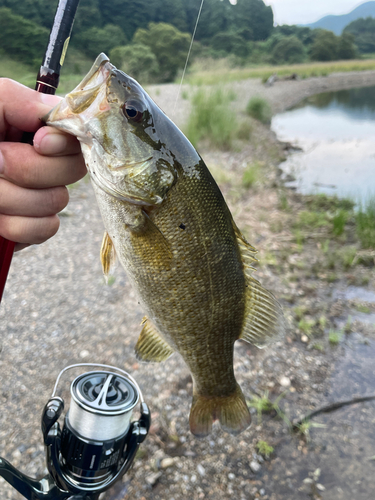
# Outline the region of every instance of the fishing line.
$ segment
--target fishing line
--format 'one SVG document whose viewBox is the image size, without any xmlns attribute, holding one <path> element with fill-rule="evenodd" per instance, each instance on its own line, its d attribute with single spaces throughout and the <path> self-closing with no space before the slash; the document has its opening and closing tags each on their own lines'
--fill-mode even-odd
<svg viewBox="0 0 375 500">
<path fill-rule="evenodd" d="M 201 3 L 196 22 L 192 36 L 192 37 L 185 64 L 181 80 L 176 99 L 174 107 L 173 112 L 175 112 L 178 100 L 180 94 L 188 63 L 191 51 L 195 36 L 196 31 L 199 21 L 201 14 L 202 8 L 205 0 L 201 0 Z"/>
</svg>

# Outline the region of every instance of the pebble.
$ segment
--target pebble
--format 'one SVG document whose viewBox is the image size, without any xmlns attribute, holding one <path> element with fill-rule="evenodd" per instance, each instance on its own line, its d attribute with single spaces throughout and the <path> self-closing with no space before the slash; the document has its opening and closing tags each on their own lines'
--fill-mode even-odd
<svg viewBox="0 0 375 500">
<path fill-rule="evenodd" d="M 198 464 L 197 466 L 197 470 L 200 475 L 203 476 L 204 476 L 206 472 L 204 468 L 201 464 Z"/>
<path fill-rule="evenodd" d="M 161 471 L 156 473 L 153 473 L 146 476 L 145 479 L 146 483 L 150 485 L 150 486 L 154 486 L 158 480 L 162 475 Z"/>
<path fill-rule="evenodd" d="M 250 469 L 255 473 L 259 472 L 261 468 L 261 466 L 258 462 L 254 461 L 253 460 L 250 464 Z"/>
<path fill-rule="evenodd" d="M 285 388 L 290 387 L 291 383 L 291 381 L 288 377 L 284 376 L 282 376 L 279 381 L 280 385 Z"/>
<path fill-rule="evenodd" d="M 265 488 L 264 490 L 263 488 L 259 490 L 259 494 L 262 496 L 265 496 L 266 493 Z"/>
<path fill-rule="evenodd" d="M 301 338 L 301 340 L 303 343 L 307 343 L 309 339 L 308 338 L 306 335 L 302 335 Z"/>
<path fill-rule="evenodd" d="M 175 459 L 171 457 L 168 457 L 161 460 L 160 465 L 161 469 L 166 469 L 174 465 L 175 461 Z"/>
</svg>

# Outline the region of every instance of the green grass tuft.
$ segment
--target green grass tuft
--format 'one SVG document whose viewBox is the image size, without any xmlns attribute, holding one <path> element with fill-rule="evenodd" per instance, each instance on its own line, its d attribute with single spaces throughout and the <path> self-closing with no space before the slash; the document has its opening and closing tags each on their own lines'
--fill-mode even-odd
<svg viewBox="0 0 375 500">
<path fill-rule="evenodd" d="M 361 206 L 358 211 L 355 215 L 357 235 L 360 241 L 363 248 L 375 248 L 375 195 L 367 201 L 367 203 Z"/>
<path fill-rule="evenodd" d="M 233 95 L 230 96 L 221 89 L 217 89 L 209 91 L 201 89 L 192 97 L 192 108 L 185 132 L 187 136 L 196 148 L 200 140 L 205 139 L 209 140 L 212 145 L 221 149 L 231 149 L 238 130 L 237 114 L 228 105 L 228 101 L 233 100 Z"/>
<path fill-rule="evenodd" d="M 253 96 L 249 101 L 247 105 L 246 110 L 247 114 L 259 121 L 263 123 L 269 123 L 272 117 L 272 113 L 271 108 L 268 102 L 264 98 L 257 96 Z"/>
</svg>

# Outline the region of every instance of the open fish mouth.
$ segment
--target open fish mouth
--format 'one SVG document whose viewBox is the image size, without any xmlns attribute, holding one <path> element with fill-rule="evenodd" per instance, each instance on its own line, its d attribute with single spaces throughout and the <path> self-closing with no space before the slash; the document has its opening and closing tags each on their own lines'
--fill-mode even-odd
<svg viewBox="0 0 375 500">
<path fill-rule="evenodd" d="M 87 142 L 86 137 L 84 123 L 92 117 L 95 113 L 95 109 L 88 111 L 95 102 L 95 107 L 99 107 L 100 111 L 104 111 L 109 106 L 105 99 L 107 83 L 114 68 L 105 54 L 101 53 L 96 59 L 89 72 L 77 86 L 76 88 L 66 95 L 64 99 L 47 114 L 42 119 L 47 125 L 51 125 L 75 136 L 83 142 Z"/>
</svg>

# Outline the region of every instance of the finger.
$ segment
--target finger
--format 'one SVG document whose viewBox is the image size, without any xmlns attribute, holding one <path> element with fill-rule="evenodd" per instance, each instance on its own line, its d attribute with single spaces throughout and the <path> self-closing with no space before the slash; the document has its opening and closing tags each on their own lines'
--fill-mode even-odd
<svg viewBox="0 0 375 500">
<path fill-rule="evenodd" d="M 26 244 L 16 243 L 14 250 L 16 252 L 20 251 L 21 250 L 30 246 L 30 244 Z"/>
<path fill-rule="evenodd" d="M 57 156 L 77 154 L 81 152 L 79 141 L 73 136 L 57 130 L 51 127 L 46 126 L 39 129 L 34 136 L 34 147 L 39 154 L 49 156 Z"/>
<path fill-rule="evenodd" d="M 39 93 L 7 78 L 0 78 L 0 141 L 5 140 L 9 127 L 15 127 L 20 130 L 32 132 L 35 131 L 42 125 L 41 119 L 48 111 L 62 99 L 56 96 Z"/>
<path fill-rule="evenodd" d="M 0 235 L 11 241 L 23 244 L 40 244 L 55 235 L 59 227 L 60 222 L 57 215 L 37 218 L 33 217 L 27 217 L 3 215 L 1 213 L 0 218 Z"/>
<path fill-rule="evenodd" d="M 47 156 L 39 155 L 33 147 L 27 144 L 2 142 L 0 145 L 0 153 L 2 153 L 3 159 L 2 177 L 20 186 L 31 188 L 45 188 L 71 184 L 82 178 L 86 173 L 86 167 L 81 153 L 68 156 Z M 1 172 L 1 160 L 0 162 L 0 174 Z"/>
<path fill-rule="evenodd" d="M 64 186 L 42 189 L 33 189 L 23 188 L 9 182 L 4 179 L 0 179 L 0 213 L 7 215 L 16 215 L 21 216 L 26 215 L 29 217 L 43 217 L 56 214 L 65 208 L 69 200 L 68 190 Z"/>
</svg>

